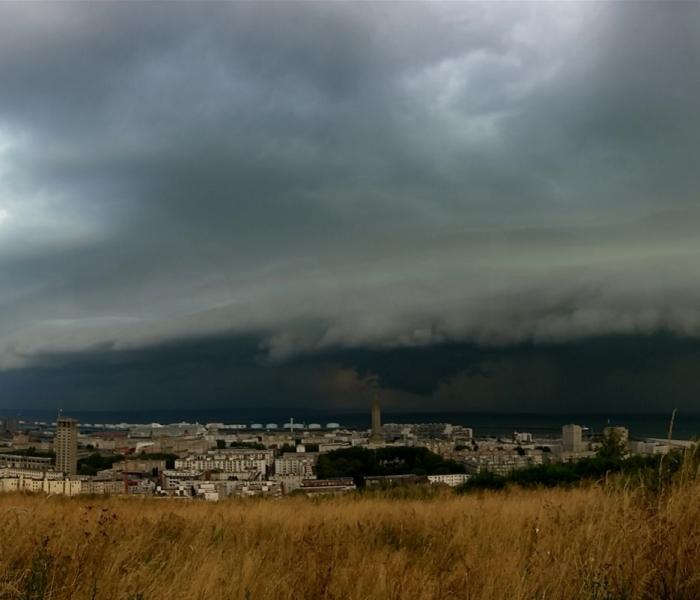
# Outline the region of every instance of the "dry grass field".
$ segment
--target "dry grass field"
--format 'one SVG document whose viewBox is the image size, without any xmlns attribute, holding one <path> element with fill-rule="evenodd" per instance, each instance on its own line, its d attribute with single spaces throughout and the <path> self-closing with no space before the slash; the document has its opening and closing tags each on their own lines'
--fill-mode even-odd
<svg viewBox="0 0 700 600">
<path fill-rule="evenodd" d="M 658 496 L 636 489 L 593 486 L 572 489 L 514 490 L 460 496 L 447 492 L 425 499 L 394 499 L 378 496 L 353 496 L 316 500 L 294 497 L 273 500 L 232 501 L 215 504 L 161 499 L 76 499 L 8 494 L 0 497 L 0 598 L 5 599 L 273 599 L 510 599 L 700 599 L 700 484 L 689 480 Z"/>
</svg>

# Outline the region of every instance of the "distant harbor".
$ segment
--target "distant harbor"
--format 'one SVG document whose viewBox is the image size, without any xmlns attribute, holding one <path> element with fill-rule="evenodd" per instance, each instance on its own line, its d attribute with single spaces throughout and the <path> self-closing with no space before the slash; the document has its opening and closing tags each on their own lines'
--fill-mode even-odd
<svg viewBox="0 0 700 600">
<path fill-rule="evenodd" d="M 250 409 L 157 410 L 137 411 L 109 411 L 77 410 L 69 412 L 83 426 L 124 426 L 132 424 L 148 425 L 155 423 L 164 425 L 180 423 L 221 423 L 231 427 L 255 429 L 267 429 L 270 424 L 282 429 L 293 420 L 296 429 L 339 428 L 353 428 L 370 427 L 370 417 L 367 411 L 348 412 L 304 409 Z M 441 423 L 446 422 L 474 428 L 484 435 L 508 435 L 515 430 L 528 430 L 541 437 L 552 437 L 560 434 L 562 424 L 571 422 L 578 423 L 596 433 L 611 425 L 623 425 L 628 427 L 632 436 L 662 438 L 667 436 L 671 414 L 638 414 L 524 413 L 498 414 L 478 412 L 408 412 L 383 410 L 384 422 L 409 423 Z M 678 412 L 674 425 L 675 436 L 684 439 L 696 439 L 700 437 L 700 414 Z M 53 423 L 56 418 L 56 410 L 0 409 L 1 414 L 31 423 Z"/>
</svg>

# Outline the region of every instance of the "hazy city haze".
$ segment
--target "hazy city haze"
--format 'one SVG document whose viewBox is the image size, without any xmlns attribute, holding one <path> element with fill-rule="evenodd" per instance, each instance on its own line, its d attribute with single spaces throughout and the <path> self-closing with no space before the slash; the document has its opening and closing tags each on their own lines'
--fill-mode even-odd
<svg viewBox="0 0 700 600">
<path fill-rule="evenodd" d="M 463 410 L 699 410 L 700 334 L 700 6 L 694 3 L 148 3 L 4 3 L 0 5 L 0 407 L 86 407 L 306 405 L 334 408 L 364 406 L 376 382 L 390 406 Z"/>
</svg>

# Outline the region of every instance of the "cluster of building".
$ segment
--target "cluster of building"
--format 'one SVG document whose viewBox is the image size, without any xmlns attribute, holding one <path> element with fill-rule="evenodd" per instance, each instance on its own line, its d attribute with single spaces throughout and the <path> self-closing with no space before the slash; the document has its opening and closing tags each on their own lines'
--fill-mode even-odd
<svg viewBox="0 0 700 600">
<path fill-rule="evenodd" d="M 471 474 L 488 471 L 505 476 L 514 470 L 554 461 L 570 461 L 594 455 L 604 435 L 614 433 L 626 452 L 642 454 L 666 453 L 675 445 L 690 444 L 685 442 L 652 439 L 631 440 L 627 428 L 608 428 L 597 436 L 578 424 L 563 425 L 560 438 L 538 438 L 527 432 L 515 432 L 509 437 L 475 437 L 471 428 L 446 423 L 382 424 L 379 404 L 376 399 L 372 405 L 371 430 L 344 429 L 337 423 L 302 425 L 291 420 L 280 428 L 275 423 L 244 425 L 182 423 L 167 425 L 157 424 L 80 424 L 74 419 L 60 415 L 55 423 L 26 423 L 13 419 L 0 419 L 0 491 L 27 491 L 51 494 L 132 494 L 217 500 L 227 497 L 278 496 L 294 492 L 310 495 L 342 493 L 356 489 L 352 478 L 317 479 L 318 457 L 329 451 L 360 446 L 368 448 L 399 446 L 422 447 L 461 464 L 466 472 L 435 475 L 399 475 L 364 478 L 365 485 L 433 484 L 456 486 L 466 481 Z M 80 460 L 95 454 L 113 460 L 108 467 L 88 475 L 78 468 Z"/>
</svg>

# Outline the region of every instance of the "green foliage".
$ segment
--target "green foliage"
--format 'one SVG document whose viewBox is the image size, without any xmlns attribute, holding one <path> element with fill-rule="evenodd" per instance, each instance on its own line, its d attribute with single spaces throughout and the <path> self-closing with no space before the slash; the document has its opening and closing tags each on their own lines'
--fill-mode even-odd
<svg viewBox="0 0 700 600">
<path fill-rule="evenodd" d="M 618 460 L 624 456 L 626 452 L 625 445 L 619 432 L 611 428 L 604 436 L 600 447 L 597 452 L 598 456 L 605 459 Z"/>
<path fill-rule="evenodd" d="M 88 458 L 78 459 L 78 474 L 92 476 L 96 475 L 98 471 L 111 468 L 114 463 L 124 460 L 124 456 L 118 454 L 104 455 L 96 452 L 91 454 Z"/>
<path fill-rule="evenodd" d="M 696 445 L 689 449 L 673 449 L 666 455 L 649 457 L 649 468 L 640 467 L 634 472 L 630 471 L 625 479 L 625 483 L 631 482 L 640 484 L 653 493 L 660 493 L 674 486 L 697 478 L 700 473 L 700 446 Z M 627 463 L 633 459 L 627 459 Z"/>
<path fill-rule="evenodd" d="M 50 458 L 55 459 L 55 452 L 40 451 L 33 447 L 34 446 L 24 449 L 11 450 L 13 455 L 22 456 L 37 457 Z"/>
<path fill-rule="evenodd" d="M 166 469 L 174 469 L 175 461 L 178 457 L 176 454 L 168 453 L 150 453 L 142 452 L 138 455 L 140 459 L 158 460 L 165 460 L 166 464 Z"/>
<path fill-rule="evenodd" d="M 465 473 L 465 466 L 453 460 L 447 460 L 425 448 L 393 447 L 370 449 L 356 447 L 336 450 L 319 456 L 317 467 L 317 476 L 321 478 L 344 477 L 352 477 L 362 485 L 364 476 L 381 476 L 403 474 L 430 475 L 434 474 Z"/>
<path fill-rule="evenodd" d="M 486 471 L 473 476 L 457 489 L 460 493 L 481 489 L 500 489 L 510 484 L 527 488 L 542 487 L 571 486 L 582 482 L 600 480 L 611 474 L 618 474 L 626 480 L 647 480 L 650 486 L 657 486 L 659 474 L 665 472 L 660 467 L 666 464 L 665 470 L 667 479 L 680 468 L 684 458 L 679 453 L 674 452 L 663 459 L 659 456 L 632 456 L 628 458 L 591 457 L 568 463 L 548 463 L 512 471 L 508 476 L 499 476 Z"/>
</svg>

